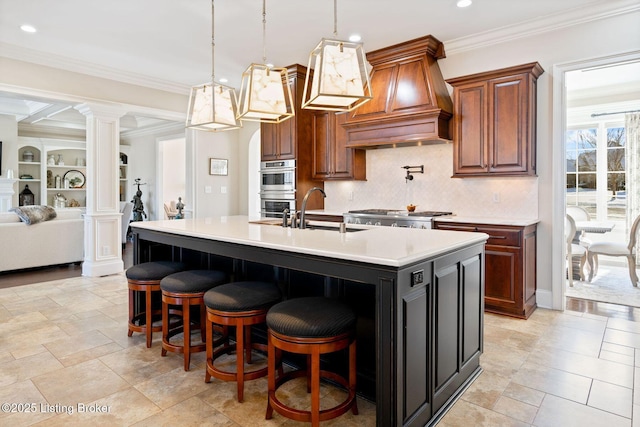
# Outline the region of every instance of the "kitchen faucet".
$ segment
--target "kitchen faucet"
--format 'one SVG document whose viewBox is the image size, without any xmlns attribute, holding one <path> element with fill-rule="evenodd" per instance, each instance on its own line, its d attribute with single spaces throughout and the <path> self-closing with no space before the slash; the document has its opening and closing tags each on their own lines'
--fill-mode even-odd
<svg viewBox="0 0 640 427">
<path fill-rule="evenodd" d="M 318 187 L 314 187 L 310 189 L 309 189 L 305 195 L 303 199 L 302 205 L 300 213 L 299 223 L 299 227 L 300 229 L 304 229 L 306 228 L 305 219 L 305 214 L 307 201 L 311 193 L 315 191 L 320 191 L 325 198 L 326 198 L 326 194 L 322 188 Z"/>
</svg>

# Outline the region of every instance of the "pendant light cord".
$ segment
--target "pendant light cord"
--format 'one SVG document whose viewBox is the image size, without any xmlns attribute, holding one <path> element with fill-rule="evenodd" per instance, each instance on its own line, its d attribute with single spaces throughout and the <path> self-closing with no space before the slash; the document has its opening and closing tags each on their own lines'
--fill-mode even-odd
<svg viewBox="0 0 640 427">
<path fill-rule="evenodd" d="M 263 63 L 266 64 L 266 0 L 263 0 L 263 5 L 262 14 L 263 20 L 262 18 L 263 28 Z"/>
<path fill-rule="evenodd" d="M 334 37 L 337 37 L 338 32 L 337 27 L 337 0 L 334 0 L 334 29 L 333 33 Z"/>
<path fill-rule="evenodd" d="M 214 0 L 212 0 L 211 5 L 211 45 L 212 53 L 211 64 L 212 68 L 211 75 L 212 89 L 215 83 L 215 23 Z"/>
</svg>

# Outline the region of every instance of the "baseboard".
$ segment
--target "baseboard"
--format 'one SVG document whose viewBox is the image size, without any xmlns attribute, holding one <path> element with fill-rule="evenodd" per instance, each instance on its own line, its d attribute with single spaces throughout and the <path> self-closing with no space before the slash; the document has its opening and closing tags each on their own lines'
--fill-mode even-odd
<svg viewBox="0 0 640 427">
<path fill-rule="evenodd" d="M 119 273 L 124 271 L 124 263 L 122 259 L 114 259 L 112 260 L 96 262 L 88 261 L 84 261 L 82 267 L 82 276 L 93 277 L 98 277 L 110 275 Z"/>
<path fill-rule="evenodd" d="M 553 295 L 551 291 L 538 289 L 536 292 L 536 301 L 538 308 L 553 309 Z"/>
</svg>

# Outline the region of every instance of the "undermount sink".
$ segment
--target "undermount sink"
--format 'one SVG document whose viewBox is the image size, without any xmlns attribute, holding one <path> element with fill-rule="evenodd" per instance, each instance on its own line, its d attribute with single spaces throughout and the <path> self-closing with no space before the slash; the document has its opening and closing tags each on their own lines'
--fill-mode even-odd
<svg viewBox="0 0 640 427">
<path fill-rule="evenodd" d="M 334 226 L 316 225 L 308 225 L 307 224 L 306 229 L 313 230 L 328 230 L 339 231 L 339 226 L 335 227 Z M 363 231 L 366 229 L 364 228 L 353 228 L 347 227 L 345 232 L 352 232 Z"/>
</svg>

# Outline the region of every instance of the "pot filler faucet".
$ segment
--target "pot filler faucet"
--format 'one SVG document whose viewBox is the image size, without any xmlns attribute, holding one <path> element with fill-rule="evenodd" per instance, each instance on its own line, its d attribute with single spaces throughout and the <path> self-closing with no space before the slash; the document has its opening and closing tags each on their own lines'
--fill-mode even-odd
<svg viewBox="0 0 640 427">
<path fill-rule="evenodd" d="M 424 165 L 419 165 L 421 166 L 402 166 L 402 168 L 406 170 L 405 182 L 406 181 L 407 182 L 414 179 L 413 173 L 424 173 Z"/>
<path fill-rule="evenodd" d="M 310 189 L 309 189 L 305 195 L 303 199 L 302 205 L 300 213 L 299 224 L 299 228 L 301 229 L 305 229 L 306 227 L 305 218 L 305 214 L 307 201 L 309 197 L 314 191 L 318 191 L 322 193 L 323 197 L 327 198 L 326 197 L 326 194 L 322 188 L 318 187 L 314 187 Z"/>
</svg>

